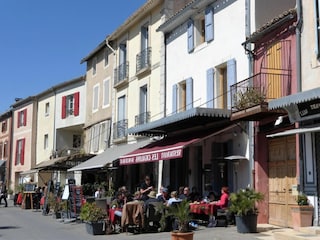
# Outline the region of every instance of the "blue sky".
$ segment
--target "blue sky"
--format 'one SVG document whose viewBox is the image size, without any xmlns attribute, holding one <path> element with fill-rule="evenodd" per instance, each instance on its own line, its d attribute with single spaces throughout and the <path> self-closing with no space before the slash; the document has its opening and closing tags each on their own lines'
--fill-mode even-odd
<svg viewBox="0 0 320 240">
<path fill-rule="evenodd" d="M 0 114 L 8 110 L 13 103 L 15 98 L 24 98 L 35 95 L 57 84 L 67 81 L 85 74 L 86 64 L 80 64 L 81 59 L 89 54 L 105 37 L 116 29 L 131 15 L 147 1 L 145 0 L 95 0 L 91 1 L 83 0 L 56 0 L 52 1 L 38 0 L 2 0 L 0 4 L 0 77 L 1 86 Z"/>
</svg>

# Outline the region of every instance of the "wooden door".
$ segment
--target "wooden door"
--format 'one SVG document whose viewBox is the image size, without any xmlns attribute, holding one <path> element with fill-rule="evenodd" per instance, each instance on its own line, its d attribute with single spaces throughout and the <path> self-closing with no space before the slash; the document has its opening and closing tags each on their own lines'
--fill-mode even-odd
<svg viewBox="0 0 320 240">
<path fill-rule="evenodd" d="M 295 136 L 283 137 L 269 140 L 269 223 L 272 224 L 285 227 L 292 226 L 291 215 L 290 209 L 291 205 L 295 204 L 295 198 L 292 194 L 292 185 L 297 185 L 296 176 L 296 145 Z"/>
</svg>

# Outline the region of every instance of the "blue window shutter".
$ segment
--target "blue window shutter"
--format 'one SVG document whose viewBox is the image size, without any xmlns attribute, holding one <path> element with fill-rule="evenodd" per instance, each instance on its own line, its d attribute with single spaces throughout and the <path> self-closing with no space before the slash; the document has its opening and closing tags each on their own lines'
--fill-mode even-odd
<svg viewBox="0 0 320 240">
<path fill-rule="evenodd" d="M 214 70 L 215 69 L 211 68 L 207 70 L 207 107 L 210 108 L 214 108 L 214 76 Z"/>
<path fill-rule="evenodd" d="M 231 109 L 231 101 L 230 86 L 236 83 L 237 81 L 236 63 L 236 60 L 234 59 L 232 59 L 227 62 L 227 93 L 228 91 L 227 99 L 228 109 Z"/>
<path fill-rule="evenodd" d="M 188 110 L 193 108 L 193 80 L 192 78 L 188 78 L 186 81 L 186 109 Z"/>
<path fill-rule="evenodd" d="M 189 53 L 193 51 L 194 47 L 194 24 L 192 19 L 189 19 L 189 20 L 187 24 L 187 30 L 188 46 L 188 51 Z"/>
<path fill-rule="evenodd" d="M 214 39 L 214 26 L 213 9 L 211 7 L 207 7 L 205 11 L 205 40 L 206 42 L 210 41 Z"/>
<path fill-rule="evenodd" d="M 177 113 L 177 92 L 178 88 L 177 84 L 174 84 L 172 88 L 172 111 L 173 115 L 175 113 Z"/>
</svg>

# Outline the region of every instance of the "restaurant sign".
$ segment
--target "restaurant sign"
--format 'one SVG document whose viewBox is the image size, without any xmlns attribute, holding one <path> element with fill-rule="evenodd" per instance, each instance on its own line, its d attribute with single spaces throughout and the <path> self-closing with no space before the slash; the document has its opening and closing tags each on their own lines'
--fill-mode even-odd
<svg viewBox="0 0 320 240">
<path fill-rule="evenodd" d="M 167 160 L 179 158 L 182 158 L 183 154 L 183 147 L 181 146 L 182 147 L 171 149 L 173 148 L 167 149 L 165 149 L 157 151 L 148 152 L 135 154 L 131 155 L 127 155 L 120 158 L 120 165 L 126 165 L 144 163 L 148 162 L 152 162 L 162 160 Z"/>
</svg>

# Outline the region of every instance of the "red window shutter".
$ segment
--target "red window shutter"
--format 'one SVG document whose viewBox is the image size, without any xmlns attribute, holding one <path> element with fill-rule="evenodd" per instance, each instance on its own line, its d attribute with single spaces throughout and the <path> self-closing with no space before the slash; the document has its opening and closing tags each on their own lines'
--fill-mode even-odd
<svg viewBox="0 0 320 240">
<path fill-rule="evenodd" d="M 21 113 L 19 110 L 17 120 L 17 128 L 21 127 L 20 126 L 20 117 Z"/>
<path fill-rule="evenodd" d="M 62 99 L 61 113 L 62 115 L 61 114 L 62 119 L 65 119 L 66 117 L 66 96 L 63 96 Z"/>
<path fill-rule="evenodd" d="M 26 126 L 27 120 L 27 109 L 25 109 L 24 112 L 24 117 L 23 122 L 24 126 Z"/>
<path fill-rule="evenodd" d="M 25 139 L 20 140 L 22 141 L 22 145 L 21 156 L 20 161 L 21 165 L 24 165 L 24 160 L 25 146 Z"/>
<path fill-rule="evenodd" d="M 15 161 L 15 165 L 17 165 L 18 155 L 19 151 L 18 148 L 19 150 L 18 146 L 19 140 L 17 140 L 16 143 L 16 148 Z"/>
<path fill-rule="evenodd" d="M 74 95 L 74 116 L 78 116 L 79 114 L 79 92 L 76 92 Z"/>
</svg>

